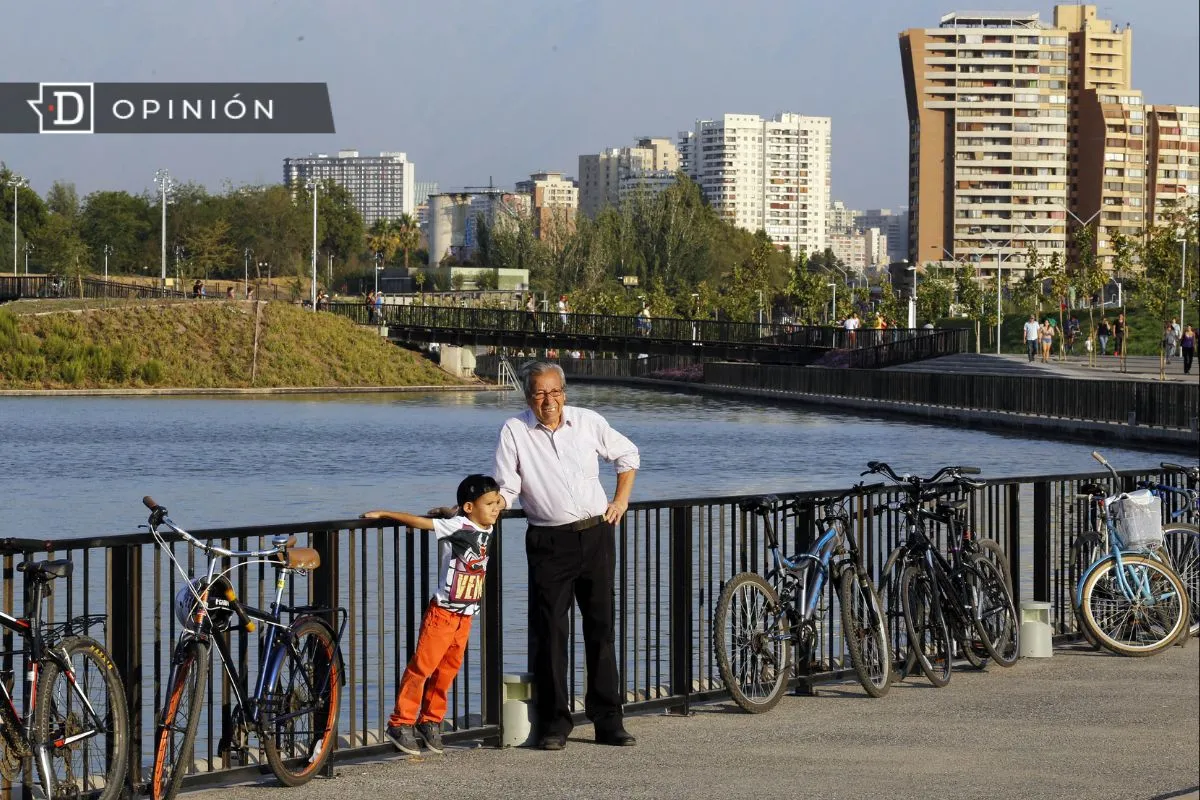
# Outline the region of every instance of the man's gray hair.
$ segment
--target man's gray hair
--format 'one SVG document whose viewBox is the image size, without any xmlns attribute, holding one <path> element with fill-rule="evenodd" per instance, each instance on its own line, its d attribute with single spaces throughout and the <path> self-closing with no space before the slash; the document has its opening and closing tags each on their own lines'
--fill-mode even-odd
<svg viewBox="0 0 1200 800">
<path fill-rule="evenodd" d="M 556 372 L 560 379 L 561 385 L 565 391 L 566 385 L 565 374 L 560 365 L 549 362 L 535 361 L 524 364 L 518 369 L 517 374 L 521 382 L 526 399 L 531 399 L 533 394 L 533 385 L 536 378 L 547 372 Z"/>
</svg>

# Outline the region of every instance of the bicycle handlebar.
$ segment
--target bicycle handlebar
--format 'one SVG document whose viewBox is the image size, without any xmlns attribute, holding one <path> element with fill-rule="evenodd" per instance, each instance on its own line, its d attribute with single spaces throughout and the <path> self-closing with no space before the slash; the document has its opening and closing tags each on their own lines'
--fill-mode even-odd
<svg viewBox="0 0 1200 800">
<path fill-rule="evenodd" d="M 1183 474 L 1194 479 L 1200 480 L 1200 466 L 1185 466 L 1173 463 L 1163 462 L 1159 466 L 1166 472 Z"/>
<path fill-rule="evenodd" d="M 245 558 L 254 558 L 265 557 L 278 554 L 286 549 L 286 545 L 273 547 L 265 550 L 249 551 L 236 551 L 213 544 L 201 541 L 182 528 L 173 523 L 167 515 L 167 509 L 159 504 L 150 496 L 144 496 L 142 502 L 151 512 L 149 522 L 151 533 L 158 537 L 158 527 L 164 526 L 192 545 L 207 553 L 222 557 Z"/>
<path fill-rule="evenodd" d="M 946 476 L 951 476 L 956 484 L 972 489 L 980 488 L 987 484 L 982 481 L 974 481 L 964 478 L 965 475 L 976 475 L 981 473 L 981 469 L 973 466 L 946 466 L 938 470 L 933 476 L 926 478 L 908 474 L 897 475 L 887 462 L 872 461 L 867 464 L 868 469 L 860 474 L 865 475 L 873 473 L 880 473 L 897 483 L 904 484 L 911 484 L 911 492 L 928 485 L 936 483 Z"/>
</svg>

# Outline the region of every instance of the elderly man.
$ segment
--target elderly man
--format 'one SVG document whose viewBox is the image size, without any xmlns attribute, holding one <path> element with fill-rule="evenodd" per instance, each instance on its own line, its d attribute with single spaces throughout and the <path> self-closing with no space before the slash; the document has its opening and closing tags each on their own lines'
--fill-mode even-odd
<svg viewBox="0 0 1200 800">
<path fill-rule="evenodd" d="M 540 362 L 523 367 L 521 374 L 528 410 L 506 421 L 500 432 L 493 473 L 508 506 L 518 497 L 529 522 L 526 543 L 531 596 L 530 606 L 531 654 L 541 749 L 562 750 L 574 725 L 567 682 L 569 613 L 573 599 L 579 604 L 587 663 L 586 715 L 594 724 L 597 743 L 629 747 L 637 742 L 623 726 L 621 687 L 614 649 L 615 524 L 625 515 L 640 462 L 638 448 L 594 411 L 566 405 L 565 378 L 559 365 Z M 613 499 L 609 502 L 599 479 L 598 458 L 616 465 L 617 483 Z"/>
</svg>

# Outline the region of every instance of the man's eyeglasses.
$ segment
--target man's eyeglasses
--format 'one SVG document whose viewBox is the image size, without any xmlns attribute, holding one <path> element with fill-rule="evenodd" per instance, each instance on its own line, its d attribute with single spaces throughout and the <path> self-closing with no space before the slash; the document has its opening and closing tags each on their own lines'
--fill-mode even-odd
<svg viewBox="0 0 1200 800">
<path fill-rule="evenodd" d="M 564 391 L 561 389 L 553 389 L 551 390 L 537 391 L 532 394 L 532 398 L 538 401 L 542 401 L 548 398 L 556 400 L 564 396 Z"/>
</svg>

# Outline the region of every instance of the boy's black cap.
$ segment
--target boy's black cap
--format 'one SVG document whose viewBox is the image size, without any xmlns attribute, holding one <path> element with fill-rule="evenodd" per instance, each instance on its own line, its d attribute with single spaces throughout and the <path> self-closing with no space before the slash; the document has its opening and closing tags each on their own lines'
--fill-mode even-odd
<svg viewBox="0 0 1200 800">
<path fill-rule="evenodd" d="M 497 483 L 491 476 L 480 474 L 471 474 L 460 483 L 457 492 L 457 502 L 460 508 L 467 502 L 473 502 L 483 495 L 500 489 Z"/>
</svg>

